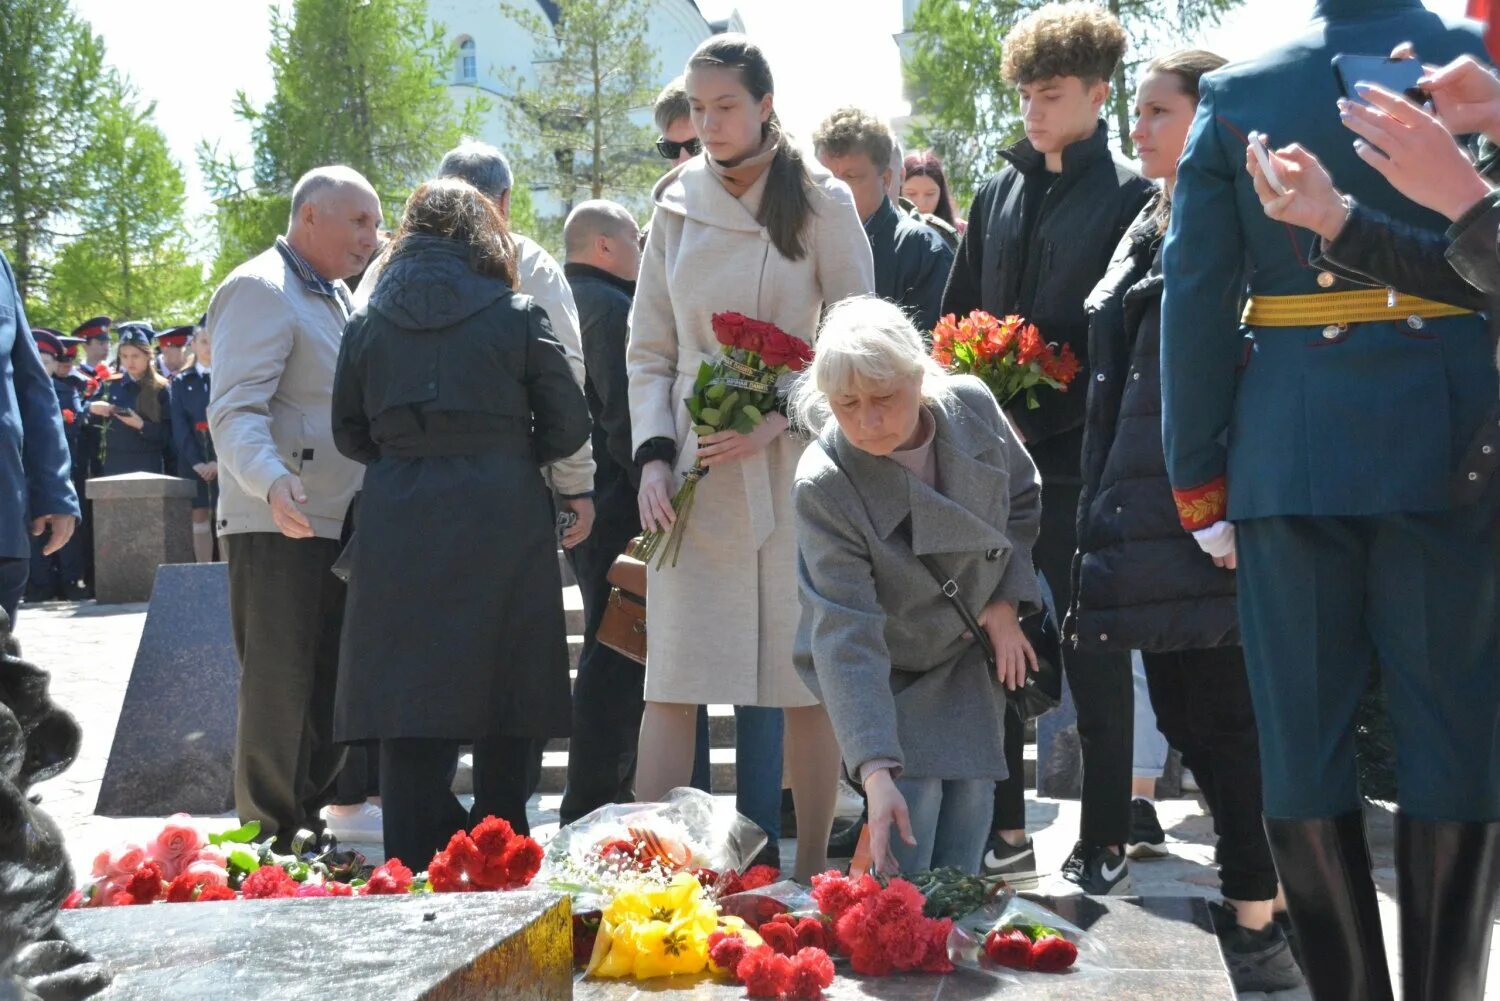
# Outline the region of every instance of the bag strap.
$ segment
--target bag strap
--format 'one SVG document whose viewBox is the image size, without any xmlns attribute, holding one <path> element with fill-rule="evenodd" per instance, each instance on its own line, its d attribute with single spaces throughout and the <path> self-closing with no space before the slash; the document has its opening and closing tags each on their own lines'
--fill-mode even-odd
<svg viewBox="0 0 1500 1001">
<path fill-rule="evenodd" d="M 915 553 L 912 541 L 910 522 L 908 517 L 897 526 L 896 532 L 906 543 L 913 554 L 929 573 L 941 592 L 955 610 L 971 634 L 979 642 L 991 664 L 995 662 L 995 651 L 989 636 L 963 601 L 957 581 L 943 571 L 933 556 Z M 847 478 L 848 474 L 833 451 L 820 440 L 819 445 L 838 470 Z"/>
</svg>

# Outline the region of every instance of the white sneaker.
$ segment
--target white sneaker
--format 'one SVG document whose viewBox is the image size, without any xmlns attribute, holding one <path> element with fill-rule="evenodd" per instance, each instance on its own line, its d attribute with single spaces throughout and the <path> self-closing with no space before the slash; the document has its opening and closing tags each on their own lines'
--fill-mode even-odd
<svg viewBox="0 0 1500 1001">
<path fill-rule="evenodd" d="M 853 819 L 859 817 L 864 813 L 865 803 L 856 789 L 844 779 L 840 778 L 838 785 L 835 812 L 835 818 Z"/>
<path fill-rule="evenodd" d="M 334 835 L 340 843 L 373 844 L 383 844 L 383 812 L 380 806 L 366 802 L 355 805 L 333 805 L 326 807 L 323 813 L 328 832 Z"/>
</svg>

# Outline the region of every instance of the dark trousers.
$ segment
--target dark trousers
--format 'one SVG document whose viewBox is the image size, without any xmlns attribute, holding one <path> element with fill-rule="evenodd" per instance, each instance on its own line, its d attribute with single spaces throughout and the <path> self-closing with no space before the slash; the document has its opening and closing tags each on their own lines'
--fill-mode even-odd
<svg viewBox="0 0 1500 1001">
<path fill-rule="evenodd" d="M 1211 812 L 1218 837 L 1216 853 L 1224 896 L 1233 900 L 1256 901 L 1275 898 L 1278 880 L 1262 820 L 1262 785 L 1257 730 L 1243 654 L 1239 646 L 1215 649 L 1143 654 L 1151 703 L 1161 732 L 1182 754 L 1184 766 L 1192 770 Z"/>
<path fill-rule="evenodd" d="M 491 814 L 509 822 L 518 833 L 530 833 L 526 812 L 535 739 L 492 736 L 473 740 L 474 803 L 472 809 L 466 812 L 451 791 L 451 779 L 461 741 L 423 738 L 398 738 L 379 741 L 378 755 L 383 816 L 384 847 L 387 858 L 399 858 L 416 872 L 426 868 L 434 853 L 443 850 L 456 830 L 469 830 Z"/>
<path fill-rule="evenodd" d="M 300 828 L 321 832 L 320 810 L 331 802 L 346 752 L 332 740 L 332 718 L 346 586 L 330 571 L 341 547 L 336 539 L 290 539 L 278 533 L 243 533 L 223 537 L 229 575 L 231 625 L 241 670 L 235 767 L 235 804 L 240 821 L 259 820 L 263 834 L 289 840 Z"/>
<path fill-rule="evenodd" d="M 371 797 L 379 795 L 378 748 L 374 741 L 346 744 L 347 753 L 344 764 L 337 777 L 333 805 L 348 806 L 363 804 Z"/>
<path fill-rule="evenodd" d="M 29 574 L 30 558 L 0 558 L 0 607 L 6 614 L 13 627 L 15 623 L 17 610 L 26 587 Z"/>
<path fill-rule="evenodd" d="M 1443 512 L 1352 517 L 1272 517 L 1237 522 L 1240 620 L 1260 738 L 1266 816 L 1278 820 L 1327 819 L 1362 808 L 1356 766 L 1354 716 L 1378 663 L 1395 733 L 1398 803 L 1404 816 L 1425 821 L 1500 821 L 1500 677 L 1496 622 L 1497 588 L 1492 511 L 1478 506 Z"/>
<path fill-rule="evenodd" d="M 1129 836 L 1133 746 L 1133 684 L 1129 653 L 1078 651 L 1064 638 L 1061 663 L 1077 709 L 1077 727 L 1082 747 L 1083 768 L 1080 839 L 1094 845 L 1122 845 Z M 1040 536 L 1034 550 L 1034 562 L 1051 587 L 1059 617 L 1071 606 L 1071 568 L 1076 545 L 1076 513 L 1081 487 L 1076 481 L 1048 479 L 1043 488 Z M 1019 720 L 1008 716 L 1005 741 L 1009 778 L 997 784 L 993 822 L 996 830 L 1019 830 L 1025 827 L 1023 735 Z"/>
<path fill-rule="evenodd" d="M 567 553 L 581 592 L 585 616 L 584 642 L 572 691 L 572 731 L 569 746 L 566 788 L 560 808 L 560 821 L 565 825 L 608 803 L 632 800 L 638 738 L 643 708 L 644 667 L 597 641 L 597 632 L 607 606 L 610 589 L 606 574 L 640 526 L 633 503 L 628 511 L 600 511 L 600 519 L 590 537 Z"/>
</svg>

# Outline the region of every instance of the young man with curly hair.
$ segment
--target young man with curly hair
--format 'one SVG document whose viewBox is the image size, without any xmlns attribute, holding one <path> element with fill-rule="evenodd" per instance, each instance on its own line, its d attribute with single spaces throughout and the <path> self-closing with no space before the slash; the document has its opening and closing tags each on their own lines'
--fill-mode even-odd
<svg viewBox="0 0 1500 1001">
<path fill-rule="evenodd" d="M 1023 19 L 1006 38 L 1002 69 L 1005 80 L 1019 90 L 1026 138 L 1001 153 L 1007 164 L 977 190 L 940 311 L 962 315 L 979 308 L 997 316 L 1020 314 L 1036 324 L 1046 341 L 1070 345 L 1084 365 L 1072 392 L 1038 389 L 1039 408 L 1012 407 L 1009 416 L 1025 440 L 1046 485 L 1040 537 L 1033 553 L 1059 611 L 1071 607 L 1071 567 L 1076 547 L 1076 511 L 1081 485 L 1081 452 L 1088 371 L 1086 298 L 1104 273 L 1116 245 L 1155 189 L 1109 149 L 1108 125 L 1099 115 L 1110 94 L 1110 81 L 1125 52 L 1128 40 L 1119 20 L 1094 3 L 1051 3 Z M 1133 690 L 1128 654 L 1081 652 L 1064 643 L 1063 664 L 1076 703 L 1084 766 L 1080 839 L 1063 868 L 1063 876 L 1091 894 L 1121 894 L 1131 887 L 1122 847 L 1129 837 Z M 1011 777 L 996 786 L 995 832 L 984 859 L 985 870 L 1025 884 L 1037 879 L 1032 844 L 1025 831 L 1021 725 L 1007 727 L 1007 755 Z"/>
<path fill-rule="evenodd" d="M 898 212 L 888 194 L 895 166 L 901 162 L 892 155 L 897 143 L 887 124 L 857 107 L 844 107 L 832 113 L 813 134 L 815 153 L 825 168 L 849 186 L 874 254 L 877 295 L 900 306 L 920 331 L 927 335 L 937 323 L 944 287 L 952 264 L 953 252 L 939 233 L 903 212 Z"/>
</svg>

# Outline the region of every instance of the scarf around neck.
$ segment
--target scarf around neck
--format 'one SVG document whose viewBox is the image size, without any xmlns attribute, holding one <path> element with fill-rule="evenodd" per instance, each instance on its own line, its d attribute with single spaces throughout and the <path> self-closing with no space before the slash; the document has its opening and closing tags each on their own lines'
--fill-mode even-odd
<svg viewBox="0 0 1500 1001">
<path fill-rule="evenodd" d="M 731 166 L 727 166 L 705 155 L 705 161 L 710 171 L 718 177 L 728 192 L 736 198 L 742 197 L 769 168 L 779 149 L 781 135 L 779 130 L 772 128 L 768 133 L 759 151 L 743 158 Z"/>
</svg>

